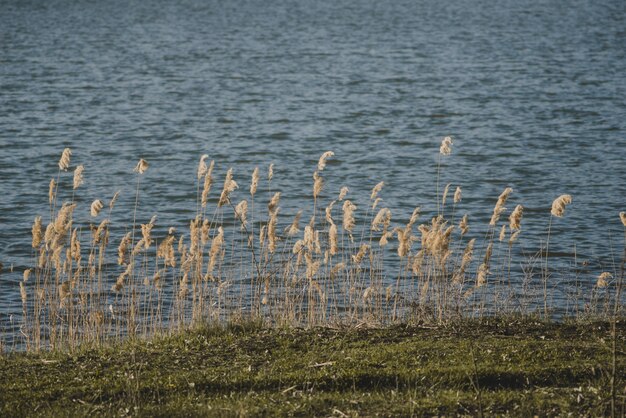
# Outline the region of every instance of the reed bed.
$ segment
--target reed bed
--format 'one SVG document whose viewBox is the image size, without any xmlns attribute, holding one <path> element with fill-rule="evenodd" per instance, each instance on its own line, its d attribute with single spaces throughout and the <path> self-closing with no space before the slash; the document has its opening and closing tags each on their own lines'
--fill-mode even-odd
<svg viewBox="0 0 626 418">
<path fill-rule="evenodd" d="M 205 154 L 200 157 L 195 178 L 189 180 L 196 186 L 195 215 L 185 228 L 159 224 L 158 218 L 139 211 L 144 174 L 152 167 L 142 158 L 133 169 L 136 182 L 132 223 L 117 226 L 111 219 L 120 193 L 79 205 L 75 199 L 89 173 L 88 165 L 72 166 L 74 158 L 69 147 L 62 151 L 55 177 L 49 182 L 48 211 L 32 221 L 32 267 L 25 270 L 19 282 L 22 305 L 18 334 L 4 330 L 4 348 L 20 346 L 28 350 L 55 349 L 181 330 L 202 323 L 258 321 L 270 326 L 381 325 L 402 322 L 445 322 L 453 319 L 504 314 L 534 315 L 549 318 L 596 316 L 608 319 L 623 315 L 624 298 L 621 291 L 626 257 L 610 271 L 599 271 L 582 278 L 575 267 L 569 272 L 574 291 L 555 287 L 549 252 L 552 222 L 566 221 L 566 207 L 576 199 L 569 195 L 557 196 L 545 218 L 546 234 L 535 254 L 521 256 L 516 246 L 523 227 L 524 204 L 514 202 L 514 191 L 508 187 L 495 199 L 484 237 L 468 238 L 471 222 L 463 212 L 462 187 L 440 184 L 443 159 L 454 158 L 452 137 L 445 137 L 441 143 L 436 183 L 436 213 L 423 217 L 418 206 L 408 219 L 393 219 L 394 209 L 384 206 L 384 181 L 374 184 L 368 197 L 353 196 L 347 185 L 334 192 L 325 189 L 327 161 L 335 156 L 331 150 L 322 154 L 312 171 L 310 200 L 297 213 L 287 216 L 281 213 L 282 192 L 273 189 L 274 166 L 240 175 L 231 167 L 223 180 L 214 177 L 216 163 Z M 566 293 L 571 302 L 565 312 L 555 306 L 555 292 Z M 91 215 L 85 225 L 74 222 L 78 211 Z M 613 216 L 623 224 L 626 243 L 626 213 Z"/>
</svg>

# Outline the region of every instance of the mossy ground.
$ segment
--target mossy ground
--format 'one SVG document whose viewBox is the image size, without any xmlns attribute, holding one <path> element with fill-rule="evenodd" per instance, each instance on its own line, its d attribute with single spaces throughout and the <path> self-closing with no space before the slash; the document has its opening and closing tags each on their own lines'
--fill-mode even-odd
<svg viewBox="0 0 626 418">
<path fill-rule="evenodd" d="M 611 393 L 610 389 L 612 336 L 609 323 L 557 324 L 526 320 L 491 319 L 438 326 L 397 326 L 381 329 L 282 329 L 253 326 L 206 327 L 172 336 L 126 342 L 101 348 L 86 348 L 70 353 L 7 354 L 0 358 L 0 416 L 75 416 L 90 415 L 121 416 L 337 416 L 510 415 L 520 416 L 547 415 L 597 416 L 610 414 Z M 618 324 L 617 359 L 617 416 L 625 414 L 626 326 L 622 321 Z"/>
</svg>

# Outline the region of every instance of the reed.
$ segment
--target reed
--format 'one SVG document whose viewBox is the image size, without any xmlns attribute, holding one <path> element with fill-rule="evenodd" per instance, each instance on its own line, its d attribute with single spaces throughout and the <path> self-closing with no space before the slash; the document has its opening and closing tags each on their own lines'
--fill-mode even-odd
<svg viewBox="0 0 626 418">
<path fill-rule="evenodd" d="M 290 213 L 280 211 L 284 192 L 271 189 L 275 164 L 270 164 L 267 176 L 263 179 L 257 166 L 252 173 L 248 198 L 241 198 L 233 167 L 227 170 L 221 192 L 211 194 L 216 164 L 203 154 L 190 181 L 196 191 L 195 214 L 186 227 L 159 224 L 155 215 L 143 224 L 140 206 L 141 179 L 150 166 L 143 158 L 135 165 L 136 189 L 128 226 L 110 217 L 121 195 L 117 191 L 108 204 L 108 215 L 101 213 L 107 203 L 97 198 L 86 209 L 74 195 L 83 190 L 85 165 L 79 163 L 70 174 L 72 151 L 65 148 L 59 161 L 59 172 L 49 185 L 50 221 L 46 224 L 40 215 L 35 218 L 31 229 L 33 260 L 19 281 L 21 330 L 19 336 L 2 335 L 3 346 L 9 338 L 18 338 L 28 350 L 67 347 L 136 335 L 152 335 L 190 327 L 203 322 L 221 323 L 245 319 L 283 325 L 383 324 L 419 321 L 445 322 L 462 317 L 502 314 L 549 315 L 549 246 L 553 218 L 562 218 L 573 197 L 561 194 L 551 205 L 545 246 L 540 246 L 540 268 L 517 247 L 525 208 L 518 203 L 505 222 L 500 221 L 513 190 L 508 187 L 499 195 L 487 225 L 469 225 L 468 213 L 455 222 L 455 211 L 462 209 L 461 186 L 455 186 L 451 211 L 446 209 L 451 183 L 439 194 L 441 157 L 452 158 L 452 139 L 446 136 L 441 143 L 437 168 L 437 199 L 423 223 L 417 224 L 424 210 L 417 206 L 408 220 L 393 220 L 396 210 L 381 203 L 384 183 L 380 180 L 363 199 L 344 186 L 338 193 L 326 190 L 323 176 L 333 175 L 327 163 L 335 154 L 329 150 L 321 155 L 313 172 L 312 205 Z M 580 306 L 593 306 L 593 314 L 616 317 L 624 313 L 621 289 L 623 266 L 621 271 L 589 273 L 587 290 L 576 303 Z M 524 284 L 539 271 L 544 283 L 540 296 Z M 73 215 L 89 210 L 90 216 L 82 225 Z M 307 212 L 308 224 L 300 226 L 302 216 Z M 626 214 L 618 214 L 626 229 Z"/>
</svg>

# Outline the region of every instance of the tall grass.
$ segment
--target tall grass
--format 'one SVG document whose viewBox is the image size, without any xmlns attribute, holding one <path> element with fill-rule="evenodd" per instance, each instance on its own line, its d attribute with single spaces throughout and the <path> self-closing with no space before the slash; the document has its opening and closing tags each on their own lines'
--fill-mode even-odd
<svg viewBox="0 0 626 418">
<path fill-rule="evenodd" d="M 549 220 L 545 243 L 535 256 L 514 260 L 518 236 L 522 233 L 523 206 L 518 203 L 506 219 L 506 203 L 515 192 L 507 187 L 498 197 L 484 237 L 467 238 L 472 226 L 462 210 L 461 187 L 456 187 L 451 207 L 447 205 L 450 183 L 440 193 L 441 157 L 450 158 L 452 141 L 448 136 L 442 141 L 437 168 L 436 191 L 436 216 L 422 220 L 419 206 L 408 219 L 393 219 L 393 208 L 382 206 L 383 181 L 373 186 L 365 206 L 345 186 L 335 192 L 324 189 L 328 161 L 335 153 L 323 152 L 313 173 L 309 206 L 288 217 L 281 212 L 281 192 L 272 190 L 273 164 L 265 177 L 255 167 L 249 186 L 242 184 L 249 175 L 236 176 L 234 168 L 229 168 L 220 191 L 213 190 L 215 162 L 202 155 L 194 181 L 196 188 L 195 214 L 184 231 L 168 225 L 159 225 L 159 219 L 139 212 L 144 174 L 151 166 L 142 158 L 135 167 L 136 183 L 131 225 L 114 225 L 111 216 L 119 195 L 95 200 L 87 208 L 74 202 L 89 168 L 84 164 L 76 166 L 70 186 L 71 150 L 65 149 L 59 162 L 59 170 L 49 186 L 49 222 L 36 216 L 32 228 L 33 267 L 25 270 L 19 284 L 22 307 L 20 340 L 28 350 L 77 346 L 84 343 L 99 344 L 107 339 L 174 331 L 203 322 L 261 321 L 269 325 L 295 325 L 378 324 L 412 321 L 444 322 L 456 318 L 500 314 L 551 315 L 549 247 L 553 217 L 561 217 L 572 196 L 562 194 L 545 213 Z M 594 286 L 576 297 L 574 314 L 617 316 L 624 313 L 620 290 L 624 264 L 620 273 L 602 273 Z M 77 210 L 91 215 L 86 224 L 75 223 Z M 303 213 L 311 213 L 310 219 L 301 219 Z M 522 264 L 521 272 L 511 267 Z M 533 280 L 538 273 L 543 281 Z"/>
</svg>

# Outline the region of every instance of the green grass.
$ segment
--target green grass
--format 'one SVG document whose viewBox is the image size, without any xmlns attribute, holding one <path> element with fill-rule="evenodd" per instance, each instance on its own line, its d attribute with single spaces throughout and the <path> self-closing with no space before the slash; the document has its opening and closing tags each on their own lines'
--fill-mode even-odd
<svg viewBox="0 0 626 418">
<path fill-rule="evenodd" d="M 218 328 L 205 327 L 172 336 L 126 342 L 101 348 L 83 348 L 75 352 L 13 353 L 0 358 L 0 416 L 46 415 L 51 416 L 101 415 L 176 416 L 333 416 L 481 415 L 606 415 L 610 413 L 611 332 L 608 323 L 559 324 L 501 318 L 496 320 L 468 321 L 443 327 L 398 326 L 382 329 L 269 329 L 253 325 Z M 624 414 L 626 357 L 624 352 L 626 325 L 618 322 L 617 414 Z"/>
</svg>

